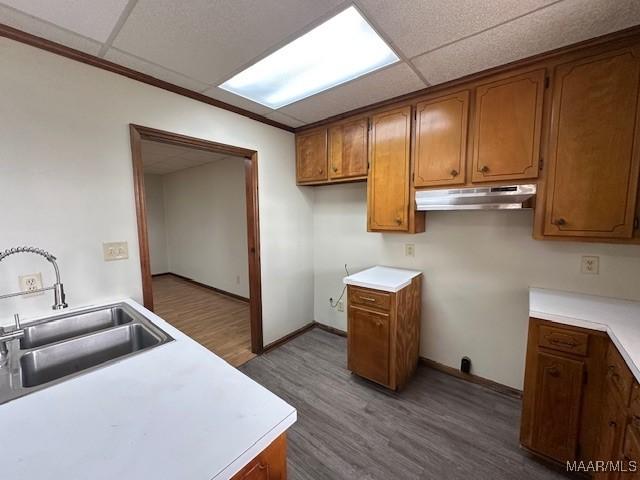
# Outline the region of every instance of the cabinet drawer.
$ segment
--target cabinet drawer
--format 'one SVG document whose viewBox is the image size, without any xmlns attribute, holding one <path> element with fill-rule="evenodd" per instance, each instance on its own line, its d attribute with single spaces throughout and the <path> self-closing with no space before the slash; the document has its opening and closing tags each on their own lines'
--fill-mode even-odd
<svg viewBox="0 0 640 480">
<path fill-rule="evenodd" d="M 359 305 L 388 311 L 390 309 L 391 299 L 391 294 L 375 290 L 362 289 L 353 287 L 349 289 L 349 303 L 355 305 Z"/>
<path fill-rule="evenodd" d="M 586 356 L 588 349 L 588 334 L 560 328 L 544 325 L 540 325 L 538 346 L 582 356 Z"/>
<path fill-rule="evenodd" d="M 629 404 L 630 396 L 633 383 L 633 377 L 616 347 L 612 344 L 610 344 L 607 354 L 607 371 L 606 378 L 611 388 L 618 393 L 622 402 L 625 407 Z"/>
</svg>

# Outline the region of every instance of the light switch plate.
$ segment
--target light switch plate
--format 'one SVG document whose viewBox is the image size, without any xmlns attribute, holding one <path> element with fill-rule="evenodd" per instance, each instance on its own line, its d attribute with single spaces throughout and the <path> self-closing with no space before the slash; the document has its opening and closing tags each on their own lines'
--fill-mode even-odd
<svg viewBox="0 0 640 480">
<path fill-rule="evenodd" d="M 128 248 L 128 244 L 125 240 L 124 242 L 107 242 L 103 243 L 103 255 L 105 261 L 111 261 L 129 259 Z"/>
<path fill-rule="evenodd" d="M 582 256 L 581 267 L 581 272 L 584 274 L 590 274 L 595 275 L 599 274 L 599 256 Z"/>
<path fill-rule="evenodd" d="M 23 292 L 28 292 L 41 289 L 43 288 L 42 277 L 41 273 L 35 273 L 33 274 L 19 276 L 20 290 Z M 26 295 L 24 296 L 28 297 L 35 296 L 44 294 L 44 292 L 35 293 Z"/>
<path fill-rule="evenodd" d="M 405 256 L 414 257 L 415 255 L 415 244 L 412 244 L 408 243 L 406 244 L 405 245 Z"/>
</svg>

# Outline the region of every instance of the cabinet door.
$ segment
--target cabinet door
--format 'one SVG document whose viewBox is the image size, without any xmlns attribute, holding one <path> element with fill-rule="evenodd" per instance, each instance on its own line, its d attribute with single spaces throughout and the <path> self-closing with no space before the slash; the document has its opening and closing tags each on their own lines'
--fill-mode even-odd
<svg viewBox="0 0 640 480">
<path fill-rule="evenodd" d="M 597 459 L 607 461 L 617 461 L 621 459 L 622 443 L 625 429 L 626 417 L 625 409 L 619 403 L 616 396 L 610 391 L 605 392 L 604 410 L 602 416 L 600 432 L 599 447 Z M 594 477 L 600 480 L 613 480 L 618 478 L 618 472 L 601 472 Z"/>
<path fill-rule="evenodd" d="M 559 461 L 575 460 L 577 442 L 585 362 L 555 355 L 537 352 L 536 388 L 534 410 L 532 448 L 536 451 Z"/>
<path fill-rule="evenodd" d="M 415 187 L 464 184 L 466 159 L 469 98 L 469 91 L 464 91 L 457 93 L 425 101 L 417 104 L 416 108 L 415 145 L 414 159 L 415 165 Z"/>
<path fill-rule="evenodd" d="M 237 473 L 233 476 L 231 480 L 286 480 L 287 476 L 287 462 L 286 455 L 287 447 L 286 434 L 283 433 L 264 450 Z"/>
<path fill-rule="evenodd" d="M 368 118 L 361 118 L 356 120 L 344 123 L 334 126 L 329 129 L 329 175 L 331 179 L 339 179 L 366 176 L 368 168 L 367 149 Z"/>
<path fill-rule="evenodd" d="M 549 147 L 549 170 L 547 184 L 547 200 L 544 223 L 544 234 L 557 236 L 625 238 L 632 238 L 640 162 L 639 155 L 640 144 L 638 110 L 640 79 L 640 46 L 582 59 L 557 67 L 555 74 Z"/>
<path fill-rule="evenodd" d="M 389 314 L 359 307 L 350 305 L 348 320 L 348 369 L 361 376 L 384 385 L 388 385 L 390 368 L 390 318 Z"/>
<path fill-rule="evenodd" d="M 545 70 L 537 70 L 479 86 L 476 91 L 472 182 L 512 180 L 534 178 L 538 176 L 543 98 L 544 94 Z"/>
<path fill-rule="evenodd" d="M 304 132 L 296 136 L 296 162 L 297 182 L 299 183 L 323 181 L 328 179 L 327 170 L 327 129 L 321 129 L 308 132 Z"/>
<path fill-rule="evenodd" d="M 630 473 L 621 475 L 621 478 L 630 479 L 640 479 L 640 419 L 634 416 L 628 424 L 624 436 L 622 457 L 626 468 Z"/>
<path fill-rule="evenodd" d="M 409 217 L 410 193 L 409 176 L 410 144 L 411 107 L 408 106 L 381 113 L 372 117 L 370 145 L 370 168 L 368 182 L 368 230 L 373 231 L 409 231 Z"/>
</svg>

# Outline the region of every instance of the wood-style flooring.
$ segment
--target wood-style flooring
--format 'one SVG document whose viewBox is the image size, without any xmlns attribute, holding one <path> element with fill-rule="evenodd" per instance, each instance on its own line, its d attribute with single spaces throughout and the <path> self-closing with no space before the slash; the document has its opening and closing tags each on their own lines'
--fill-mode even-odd
<svg viewBox="0 0 640 480">
<path fill-rule="evenodd" d="M 289 480 L 404 480 L 419 479 L 542 480 L 567 478 L 564 474 L 541 463 L 519 448 L 518 436 L 521 404 L 518 400 L 426 367 L 421 366 L 404 391 L 397 394 L 352 375 L 346 369 L 346 339 L 316 328 L 298 337 L 282 346 L 243 365 L 240 370 L 298 409 L 298 420 L 288 432 Z"/>
<path fill-rule="evenodd" d="M 249 305 L 245 302 L 226 296 L 171 275 L 153 277 L 154 312 L 180 330 L 234 366 L 240 366 L 255 356 L 251 351 L 251 341 Z"/>
</svg>

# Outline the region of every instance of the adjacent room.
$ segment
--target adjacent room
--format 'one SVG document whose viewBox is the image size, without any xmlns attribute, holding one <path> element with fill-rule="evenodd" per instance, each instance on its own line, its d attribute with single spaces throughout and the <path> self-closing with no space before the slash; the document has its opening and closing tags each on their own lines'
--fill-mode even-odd
<svg viewBox="0 0 640 480">
<path fill-rule="evenodd" d="M 0 480 L 544 480 L 569 479 L 620 480 L 640 478 L 640 0 L 0 0 L 0 265 Z"/>
</svg>

